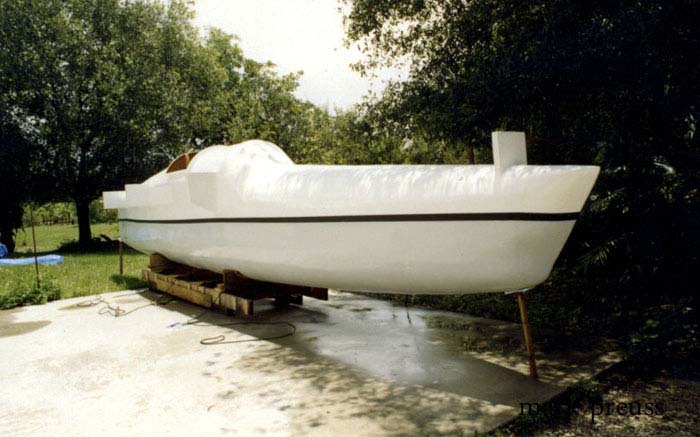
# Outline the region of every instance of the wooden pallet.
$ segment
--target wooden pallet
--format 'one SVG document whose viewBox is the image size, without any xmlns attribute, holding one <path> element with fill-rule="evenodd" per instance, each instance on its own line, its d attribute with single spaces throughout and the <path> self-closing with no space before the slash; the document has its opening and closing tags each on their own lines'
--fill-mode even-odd
<svg viewBox="0 0 700 437">
<path fill-rule="evenodd" d="M 226 270 L 221 274 L 176 263 L 158 254 L 150 255 L 149 269 L 143 269 L 142 274 L 144 279 L 152 289 L 163 292 L 204 307 L 229 312 L 239 312 L 245 315 L 252 315 L 254 311 L 254 304 L 256 300 L 269 298 L 274 299 L 276 306 L 285 306 L 290 304 L 303 305 L 303 296 L 324 300 L 328 300 L 328 290 L 326 289 L 275 283 L 255 280 L 246 277 L 236 270 Z"/>
</svg>

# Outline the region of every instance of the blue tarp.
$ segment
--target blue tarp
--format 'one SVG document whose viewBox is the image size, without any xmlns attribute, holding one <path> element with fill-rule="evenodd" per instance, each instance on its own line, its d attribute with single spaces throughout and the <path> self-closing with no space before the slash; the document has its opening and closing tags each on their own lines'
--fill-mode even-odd
<svg viewBox="0 0 700 437">
<path fill-rule="evenodd" d="M 34 257 L 29 257 L 27 258 L 6 258 L 0 259 L 0 266 L 12 266 L 29 265 L 34 264 L 35 260 Z M 45 255 L 37 257 L 38 264 L 50 265 L 54 265 L 63 263 L 64 257 L 59 255 Z"/>
<path fill-rule="evenodd" d="M 4 258 L 8 253 L 7 247 L 4 244 L 0 243 L 0 258 Z"/>
</svg>

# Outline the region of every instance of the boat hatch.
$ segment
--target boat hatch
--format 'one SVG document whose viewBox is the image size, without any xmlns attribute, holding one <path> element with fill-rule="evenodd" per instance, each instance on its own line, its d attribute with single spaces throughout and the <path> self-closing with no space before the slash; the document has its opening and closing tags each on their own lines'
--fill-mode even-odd
<svg viewBox="0 0 700 437">
<path fill-rule="evenodd" d="M 188 152 L 183 154 L 182 154 L 172 161 L 168 167 L 165 173 L 169 173 L 186 169 L 191 161 L 198 152 Z"/>
</svg>

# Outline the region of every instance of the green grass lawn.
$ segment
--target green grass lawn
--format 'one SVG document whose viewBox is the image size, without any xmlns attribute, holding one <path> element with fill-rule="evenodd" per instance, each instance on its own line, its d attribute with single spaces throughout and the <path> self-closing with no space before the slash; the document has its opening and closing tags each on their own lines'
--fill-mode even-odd
<svg viewBox="0 0 700 437">
<path fill-rule="evenodd" d="M 77 225 L 36 226 L 37 251 L 41 253 L 58 253 L 64 256 L 64 263 L 57 265 L 39 265 L 40 277 L 42 282 L 49 282 L 61 288 L 61 298 L 97 294 L 112 291 L 142 287 L 146 284 L 141 279 L 141 269 L 147 267 L 148 256 L 126 249 L 124 257 L 124 275 L 119 275 L 119 256 L 115 249 L 114 253 L 104 252 L 62 253 L 57 251 L 61 244 L 77 239 L 78 233 Z M 0 267 L 0 295 L 24 289 L 31 289 L 35 281 L 35 265 L 10 267 Z M 32 250 L 31 228 L 17 235 L 17 246 L 15 256 L 31 256 Z M 94 224 L 91 229 L 94 236 L 103 234 L 113 239 L 119 238 L 118 224 Z"/>
<path fill-rule="evenodd" d="M 61 244 L 78 239 L 78 229 L 77 225 L 52 225 L 50 226 L 36 226 L 37 252 L 47 252 L 56 251 Z M 23 230 L 19 231 L 16 237 L 16 246 L 15 251 L 17 255 L 32 254 L 32 235 L 30 226 Z M 119 234 L 119 225 L 116 223 L 101 224 L 92 224 L 91 228 L 93 236 L 98 236 L 102 234 L 114 239 L 118 238 Z"/>
<path fill-rule="evenodd" d="M 36 232 L 36 248 L 37 252 L 49 252 L 56 251 L 61 244 L 78 239 L 78 225 L 53 225 L 51 226 L 38 226 L 35 228 Z M 16 245 L 15 250 L 17 256 L 21 255 L 25 256 L 32 253 L 32 228 L 27 227 L 18 232 L 15 241 Z M 116 223 L 96 223 L 91 226 L 93 237 L 103 234 L 111 238 L 119 238 L 119 225 Z"/>
</svg>

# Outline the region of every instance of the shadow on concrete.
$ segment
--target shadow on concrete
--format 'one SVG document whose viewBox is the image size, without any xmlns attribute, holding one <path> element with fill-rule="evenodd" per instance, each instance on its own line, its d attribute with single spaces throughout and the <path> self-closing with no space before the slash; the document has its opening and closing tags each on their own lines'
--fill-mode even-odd
<svg viewBox="0 0 700 437">
<path fill-rule="evenodd" d="M 479 357 L 465 349 L 452 329 L 427 325 L 424 320 L 442 312 L 422 309 L 409 309 L 415 314 L 406 316 L 406 308 L 386 302 L 347 293 L 334 293 L 330 302 L 305 301 L 305 305 L 282 308 L 260 305 L 255 308 L 260 311 L 251 318 L 233 318 L 210 312 L 192 311 L 193 306 L 183 302 L 172 303 L 166 307 L 192 317 L 197 316 L 200 322 L 221 326 L 221 335 L 245 335 L 262 339 L 282 333 L 287 329 L 283 326 L 222 326 L 233 321 L 286 322 L 294 324 L 297 330 L 294 336 L 270 341 L 284 348 L 277 349 L 268 357 L 255 356 L 255 364 L 259 371 L 266 371 L 264 363 L 270 362 L 269 372 L 277 372 L 281 363 L 297 370 L 293 377 L 303 379 L 320 390 L 326 388 L 339 369 L 332 366 L 334 372 L 316 372 L 314 364 L 322 357 L 362 378 L 377 378 L 404 386 L 420 386 L 446 393 L 484 401 L 489 404 L 519 407 L 520 402 L 543 401 L 561 391 L 562 387 L 532 379 L 515 369 Z M 517 337 L 521 335 L 517 325 L 462 316 L 462 320 L 490 328 L 490 337 L 497 338 L 507 333 Z M 159 293 L 146 292 L 141 295 L 155 301 L 161 297 Z M 526 365 L 524 353 L 517 351 L 512 360 L 521 360 Z M 225 348 L 227 345 L 214 345 L 213 348 Z M 408 387 L 403 387 L 402 391 L 409 393 Z"/>
<path fill-rule="evenodd" d="M 0 338 L 21 335 L 35 331 L 51 324 L 51 321 L 45 320 L 26 322 L 15 322 L 16 317 L 15 314 L 25 311 L 24 307 L 20 307 L 12 309 L 0 311 Z"/>
</svg>

